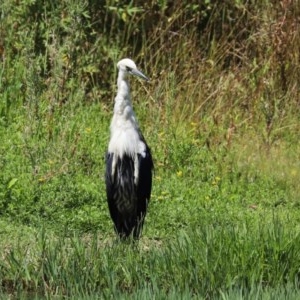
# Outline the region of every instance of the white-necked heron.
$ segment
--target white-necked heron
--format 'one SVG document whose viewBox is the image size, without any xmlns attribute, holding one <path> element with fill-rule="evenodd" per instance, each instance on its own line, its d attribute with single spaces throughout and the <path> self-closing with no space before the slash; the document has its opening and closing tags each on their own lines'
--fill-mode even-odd
<svg viewBox="0 0 300 300">
<path fill-rule="evenodd" d="M 153 162 L 151 152 L 139 128 L 137 120 L 131 104 L 130 93 L 130 88 L 128 80 L 128 74 L 135 75 L 147 81 L 149 80 L 142 72 L 137 69 L 136 64 L 130 59 L 126 58 L 119 61 L 117 65 L 119 71 L 118 75 L 117 84 L 118 88 L 114 106 L 114 112 L 110 127 L 110 140 L 106 157 L 106 177 L 105 175 L 107 197 L 110 214 L 113 221 L 117 234 L 122 238 L 126 238 L 132 235 L 136 240 L 140 237 L 151 193 Z"/>
</svg>

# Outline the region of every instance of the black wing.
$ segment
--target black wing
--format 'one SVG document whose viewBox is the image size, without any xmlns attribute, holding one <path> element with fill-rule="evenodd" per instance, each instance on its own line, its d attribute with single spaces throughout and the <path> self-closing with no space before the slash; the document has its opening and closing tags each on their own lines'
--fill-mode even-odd
<svg viewBox="0 0 300 300">
<path fill-rule="evenodd" d="M 141 154 L 138 154 L 139 164 L 139 178 L 137 186 L 138 211 L 139 215 L 140 214 L 146 215 L 147 206 L 151 196 L 152 182 L 152 178 L 153 162 L 151 152 L 149 148 L 146 143 L 146 149 L 144 158 Z"/>
<path fill-rule="evenodd" d="M 116 230 L 120 237 L 125 237 L 129 236 L 134 226 L 134 221 L 136 201 L 136 193 L 134 183 L 134 167 L 133 160 L 127 156 L 123 156 L 123 159 L 117 158 L 116 168 L 112 176 L 112 165 L 114 157 L 114 153 L 107 153 L 106 160 L 106 190 L 107 198 L 110 214 L 115 226 L 115 230 Z"/>
<path fill-rule="evenodd" d="M 144 222 L 147 211 L 148 204 L 150 200 L 152 185 L 152 178 L 153 162 L 151 152 L 149 148 L 145 142 L 146 148 L 145 155 L 138 154 L 139 166 L 139 177 L 137 185 L 137 209 L 136 224 L 133 230 L 133 235 L 135 238 L 139 238 L 141 234 L 143 227 Z"/>
</svg>

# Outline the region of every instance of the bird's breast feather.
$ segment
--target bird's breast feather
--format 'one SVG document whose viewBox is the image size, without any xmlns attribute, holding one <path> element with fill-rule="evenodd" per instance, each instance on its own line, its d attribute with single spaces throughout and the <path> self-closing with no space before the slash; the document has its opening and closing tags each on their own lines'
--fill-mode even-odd
<svg viewBox="0 0 300 300">
<path fill-rule="evenodd" d="M 146 147 L 145 143 L 141 140 L 139 133 L 134 129 L 126 128 L 128 129 L 116 130 L 114 131 L 111 137 L 110 143 L 109 144 L 108 151 L 122 158 L 124 154 L 126 154 L 130 156 L 135 156 L 136 154 L 140 154 L 144 157 L 145 157 L 145 153 Z"/>
</svg>

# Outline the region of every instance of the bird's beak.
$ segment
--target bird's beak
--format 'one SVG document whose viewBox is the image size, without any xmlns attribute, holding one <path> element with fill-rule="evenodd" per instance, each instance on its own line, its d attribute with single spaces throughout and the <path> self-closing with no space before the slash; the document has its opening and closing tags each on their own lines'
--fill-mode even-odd
<svg viewBox="0 0 300 300">
<path fill-rule="evenodd" d="M 142 72 L 137 69 L 131 69 L 130 73 L 133 75 L 135 75 L 147 81 L 149 81 L 149 78 L 142 73 Z"/>
</svg>

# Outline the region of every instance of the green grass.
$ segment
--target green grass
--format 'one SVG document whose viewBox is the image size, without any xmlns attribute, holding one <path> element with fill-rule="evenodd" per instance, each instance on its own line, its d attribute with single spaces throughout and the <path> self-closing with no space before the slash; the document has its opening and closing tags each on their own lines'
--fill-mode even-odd
<svg viewBox="0 0 300 300">
<path fill-rule="evenodd" d="M 284 293 L 285 288 L 290 289 L 289 294 L 300 295 L 295 290 L 299 273 L 299 228 L 292 226 L 283 226 L 291 216 L 287 216 L 281 220 L 275 213 L 269 218 L 261 214 L 245 214 L 241 220 L 241 216 L 228 216 L 225 221 L 222 213 L 207 214 L 207 218 L 185 230 L 179 230 L 173 239 L 143 238 L 139 244 L 129 243 L 120 243 L 113 237 L 96 234 L 70 235 L 70 231 L 66 229 L 58 235 L 47 234 L 42 228 L 24 239 L 24 235 L 20 236 L 15 246 L 6 242 L 6 250 L 2 255 L 1 271 L 3 280 L 2 289 L 7 293 L 13 290 L 16 297 L 23 294 L 25 290 L 49 297 L 57 296 L 74 298 L 112 297 L 148 297 L 152 294 L 158 297 L 189 297 L 194 296 L 198 298 L 220 298 L 233 294 L 249 296 L 264 294 L 268 295 Z"/>
<path fill-rule="evenodd" d="M 222 4 L 217 1 L 169 3 L 161 1 L 144 4 L 134 1 L 129 5 L 122 1 L 62 1 L 56 4 L 27 0 L 16 3 L 5 0 L 0 9 L 0 181 L 0 299 L 107 299 L 299 299 L 300 246 L 299 181 L 300 170 L 299 151 L 299 36 L 295 21 L 300 9 L 294 2 L 281 4 L 270 0 L 254 4 L 232 0 Z M 133 104 L 144 135 L 152 150 L 155 162 L 152 196 L 142 238 L 139 242 L 122 243 L 116 239 L 106 203 L 104 180 L 104 157 L 109 138 L 109 128 L 115 92 L 116 62 L 126 56 L 132 57 L 151 80 L 148 84 L 131 79 Z"/>
</svg>

